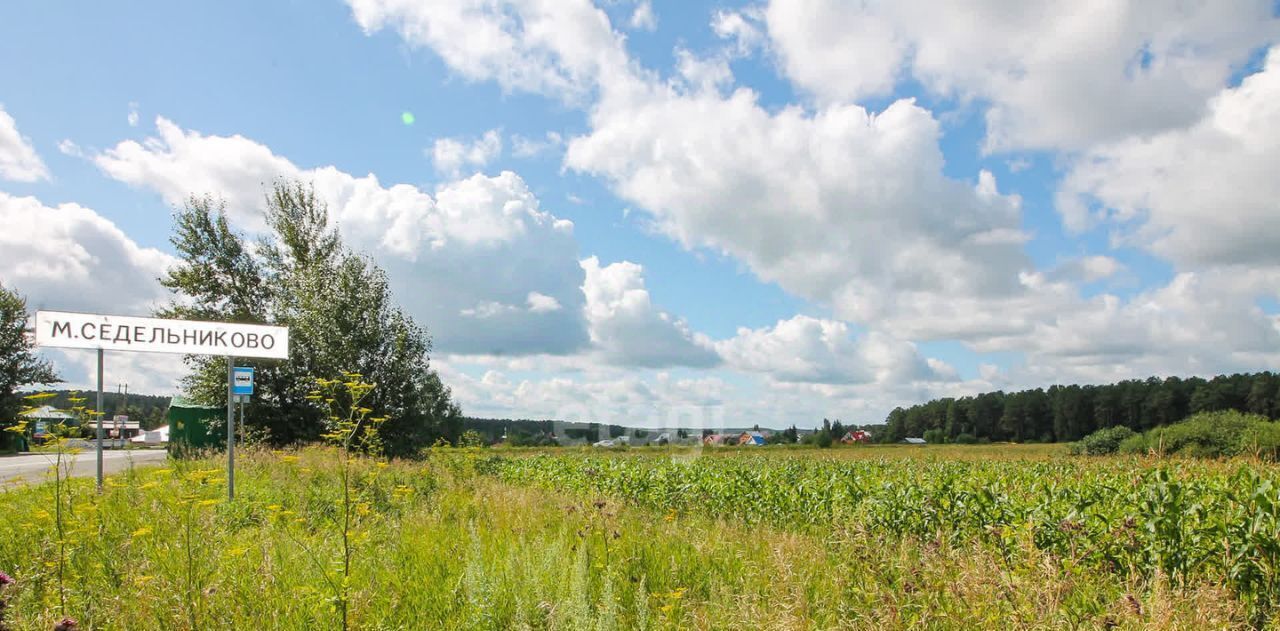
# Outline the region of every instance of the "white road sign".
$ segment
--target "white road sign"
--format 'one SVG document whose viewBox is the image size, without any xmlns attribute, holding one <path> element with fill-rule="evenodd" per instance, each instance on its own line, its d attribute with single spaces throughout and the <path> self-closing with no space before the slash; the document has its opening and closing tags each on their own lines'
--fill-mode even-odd
<svg viewBox="0 0 1280 631">
<path fill-rule="evenodd" d="M 47 311 L 39 311 L 36 315 L 35 329 L 37 346 L 152 352 L 183 354 L 284 359 L 288 358 L 289 330 L 285 327 L 229 323 L 162 319 Z"/>
</svg>

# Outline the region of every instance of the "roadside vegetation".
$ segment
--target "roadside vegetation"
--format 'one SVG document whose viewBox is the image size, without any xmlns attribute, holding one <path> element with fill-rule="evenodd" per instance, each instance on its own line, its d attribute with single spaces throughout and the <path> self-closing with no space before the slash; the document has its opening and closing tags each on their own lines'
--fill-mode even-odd
<svg viewBox="0 0 1280 631">
<path fill-rule="evenodd" d="M 4 589 L 6 623 L 16 629 L 49 629 L 66 615 L 84 628 L 191 629 L 233 628 L 334 629 L 363 629 L 1008 628 L 1274 628 L 1280 505 L 1276 467 L 1251 461 L 1163 461 L 1131 458 L 1002 460 L 938 458 L 942 450 L 870 447 L 831 450 L 773 449 L 752 456 L 735 449 L 700 458 L 693 451 L 648 449 L 586 456 L 437 448 L 422 463 L 341 456 L 341 446 L 284 452 L 251 451 L 240 462 L 235 503 L 227 503 L 220 458 L 189 460 L 111 477 L 102 496 L 85 479 L 0 493 L 0 536 L 0 569 L 15 580 Z M 63 537 L 55 529 L 54 502 L 66 508 Z M 896 455 L 885 459 L 837 456 L 882 452 Z"/>
</svg>

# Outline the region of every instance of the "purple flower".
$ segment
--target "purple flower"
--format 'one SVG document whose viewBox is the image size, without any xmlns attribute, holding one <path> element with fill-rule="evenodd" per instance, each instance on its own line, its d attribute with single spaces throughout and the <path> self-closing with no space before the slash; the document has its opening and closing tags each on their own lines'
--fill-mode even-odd
<svg viewBox="0 0 1280 631">
<path fill-rule="evenodd" d="M 15 584 L 16 582 L 12 577 L 3 572 L 0 572 L 0 587 Z"/>
</svg>

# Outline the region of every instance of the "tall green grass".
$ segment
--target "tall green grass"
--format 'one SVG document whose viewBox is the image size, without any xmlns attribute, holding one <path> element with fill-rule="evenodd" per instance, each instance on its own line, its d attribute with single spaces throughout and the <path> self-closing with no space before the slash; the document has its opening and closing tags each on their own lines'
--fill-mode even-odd
<svg viewBox="0 0 1280 631">
<path fill-rule="evenodd" d="M 352 629 L 573 629 L 1100 628 L 1243 628 L 1250 624 L 1246 603 L 1230 594 L 1215 573 L 1196 571 L 1177 579 L 1159 570 L 1147 577 L 1114 572 L 1041 547 L 1034 529 L 1010 528 L 1000 537 L 956 537 L 942 530 L 900 531 L 838 511 L 820 528 L 797 527 L 785 517 L 809 491 L 761 491 L 737 481 L 740 511 L 704 510 L 698 502 L 669 507 L 605 486 L 549 481 L 547 490 L 531 476 L 515 477 L 516 467 L 550 467 L 555 459 L 494 460 L 482 452 L 442 450 L 423 464 L 352 458 L 347 474 L 358 502 L 349 535 L 354 550 L 346 601 Z M 0 494 L 0 568 L 18 581 L 3 590 L 6 620 L 15 629 L 49 629 L 62 617 L 56 566 L 58 544 L 66 544 L 66 614 L 95 629 L 337 629 L 342 608 L 328 582 L 341 575 L 345 549 L 332 523 L 342 512 L 342 472 L 331 448 L 290 453 L 251 452 L 240 460 L 235 503 L 226 503 L 221 459 L 198 460 L 111 476 L 102 495 L 94 493 L 91 481 L 74 480 L 66 497 L 68 533 L 61 540 L 52 526 L 52 485 L 17 488 Z M 646 456 L 585 460 L 598 471 L 590 480 L 620 480 L 625 467 L 658 473 L 675 467 L 746 470 L 769 468 L 779 486 L 794 487 L 777 471 L 803 472 L 801 457 L 749 459 L 727 456 L 680 464 Z M 809 465 L 817 469 L 882 465 L 826 461 Z M 922 503 L 919 512 L 944 515 L 948 507 Z M 906 503 L 919 479 L 901 479 Z M 773 516 L 760 512 L 766 501 L 778 504 Z M 1183 483 L 1197 472 L 1187 471 L 1168 482 Z M 909 468 L 886 469 L 885 481 Z"/>
</svg>

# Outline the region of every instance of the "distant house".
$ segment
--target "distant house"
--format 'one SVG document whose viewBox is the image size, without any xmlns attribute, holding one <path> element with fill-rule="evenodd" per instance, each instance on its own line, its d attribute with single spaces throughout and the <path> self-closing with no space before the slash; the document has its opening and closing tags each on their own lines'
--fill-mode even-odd
<svg viewBox="0 0 1280 631">
<path fill-rule="evenodd" d="M 846 444 L 854 444 L 869 443 L 871 440 L 871 434 L 863 430 L 853 430 L 846 433 L 840 440 L 841 443 Z"/>
<path fill-rule="evenodd" d="M 766 444 L 766 437 L 763 433 L 754 431 L 745 432 L 738 437 L 737 445 L 762 446 Z"/>
<path fill-rule="evenodd" d="M 20 450 L 24 450 L 30 447 L 26 444 L 28 438 L 36 444 L 41 444 L 49 438 L 50 432 L 55 425 L 62 424 L 70 426 L 78 425 L 77 419 L 71 414 L 57 409 L 51 406 L 46 405 L 21 413 L 28 423 L 28 437 L 20 437 Z"/>
<path fill-rule="evenodd" d="M 703 444 L 707 446 L 721 446 L 734 437 L 724 434 L 709 434 L 703 437 Z"/>
<path fill-rule="evenodd" d="M 904 443 L 916 445 L 923 445 L 927 444 L 926 440 L 922 438 L 914 437 L 903 438 Z"/>
<path fill-rule="evenodd" d="M 114 439 L 132 439 L 143 432 L 138 421 L 130 421 L 127 416 L 119 415 L 110 420 L 104 419 L 103 424 L 105 434 L 107 438 Z"/>
<path fill-rule="evenodd" d="M 593 443 L 593 447 L 598 447 L 607 448 L 615 446 L 615 441 L 611 439 L 606 439 Z"/>
</svg>

